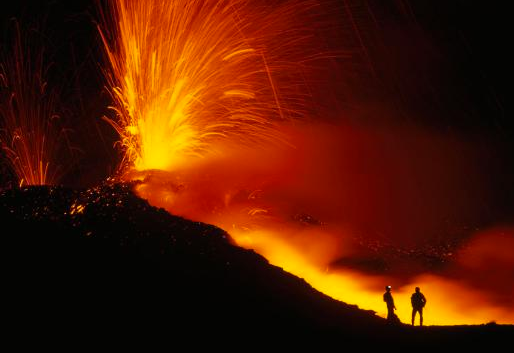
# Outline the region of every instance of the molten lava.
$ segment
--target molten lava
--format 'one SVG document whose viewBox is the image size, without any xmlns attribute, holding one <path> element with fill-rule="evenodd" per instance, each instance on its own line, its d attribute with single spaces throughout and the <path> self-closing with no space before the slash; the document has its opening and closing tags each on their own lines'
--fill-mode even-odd
<svg viewBox="0 0 514 353">
<path fill-rule="evenodd" d="M 106 71 L 115 104 L 116 118 L 109 120 L 120 135 L 128 166 L 141 170 L 156 169 L 171 170 L 189 164 L 192 158 L 225 153 L 219 142 L 234 144 L 232 148 L 243 146 L 287 142 L 276 123 L 301 117 L 303 113 L 304 81 L 301 74 L 307 64 L 317 54 L 301 45 L 306 40 L 305 29 L 291 24 L 317 4 L 310 1 L 288 2 L 277 9 L 261 5 L 251 5 L 246 1 L 235 0 L 217 1 L 179 0 L 170 2 L 161 0 L 135 1 L 118 0 L 111 2 L 104 23 L 100 30 L 111 69 Z"/>
<path fill-rule="evenodd" d="M 361 149 L 362 154 L 352 153 L 353 146 L 342 146 L 339 142 L 349 136 L 334 133 L 331 128 L 307 142 L 289 137 L 292 129 L 289 123 L 307 115 L 309 70 L 315 59 L 323 57 L 310 31 L 320 23 L 309 17 L 317 3 L 309 1 L 289 1 L 271 6 L 239 0 L 214 1 L 180 0 L 170 2 L 162 0 L 135 1 L 115 0 L 104 10 L 104 21 L 100 29 L 110 68 L 106 72 L 117 118 L 108 119 L 118 132 L 125 157 L 122 165 L 126 178 L 141 180 L 136 189 L 141 197 L 176 214 L 217 225 L 227 230 L 241 246 L 257 250 L 274 264 L 306 280 L 316 288 L 333 297 L 385 315 L 382 293 L 385 284 L 393 284 L 393 292 L 402 322 L 410 322 L 410 293 L 419 285 L 429 300 L 425 312 L 425 324 L 472 324 L 496 320 L 503 323 L 514 323 L 514 303 L 498 303 L 486 290 L 476 289 L 469 283 L 454 276 L 424 271 L 405 277 L 367 271 L 355 266 L 336 266 L 339 261 L 352 258 L 360 231 L 374 235 L 383 229 L 408 235 L 426 226 L 426 233 L 440 229 L 443 211 L 450 206 L 438 199 L 416 204 L 428 212 L 426 218 L 398 217 L 388 207 L 393 196 L 406 201 L 405 212 L 415 216 L 413 198 L 417 187 L 410 177 L 400 178 L 403 173 L 419 170 L 418 166 L 384 158 L 380 153 L 366 157 L 372 143 Z M 382 175 L 386 169 L 397 172 L 367 183 L 369 175 Z M 394 183 L 406 181 L 394 196 L 387 182 Z M 374 150 L 383 151 L 391 144 L 374 145 Z M 440 170 L 432 175 L 444 179 L 447 172 Z M 356 220 L 363 224 L 356 231 L 351 222 Z M 431 157 L 431 149 L 415 147 Z M 417 175 L 422 185 L 431 178 Z M 423 195 L 429 198 L 436 193 L 427 189 Z M 308 137 L 314 129 L 312 125 L 305 129 Z M 401 227 L 388 227 L 403 220 Z M 378 166 L 369 164 L 369 160 L 377 161 Z M 355 164 L 344 164 L 352 158 Z"/>
</svg>

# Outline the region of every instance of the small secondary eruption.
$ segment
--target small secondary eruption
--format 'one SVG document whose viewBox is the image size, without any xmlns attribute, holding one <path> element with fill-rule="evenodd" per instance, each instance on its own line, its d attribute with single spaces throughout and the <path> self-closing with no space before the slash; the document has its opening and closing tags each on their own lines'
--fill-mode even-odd
<svg viewBox="0 0 514 353">
<path fill-rule="evenodd" d="M 303 75 L 309 62 L 323 55 L 302 43 L 310 36 L 304 27 L 293 24 L 303 17 L 308 17 L 311 9 L 318 5 L 311 1 L 296 1 L 272 6 L 237 0 L 214 1 L 186 0 L 166 1 L 160 0 L 138 1 L 116 0 L 108 3 L 103 22 L 99 28 L 110 66 L 106 71 L 117 117 L 109 120 L 120 136 L 125 156 L 125 166 L 139 170 L 157 169 L 172 170 L 188 164 L 196 157 L 224 154 L 223 144 L 231 144 L 233 149 L 248 146 L 288 143 L 277 124 L 302 117 L 305 111 L 306 85 Z"/>
<path fill-rule="evenodd" d="M 9 165 L 16 177 L 19 185 L 50 185 L 59 182 L 60 172 L 56 154 L 59 146 L 59 139 L 61 132 L 57 125 L 59 119 L 58 110 L 57 92 L 48 87 L 45 78 L 48 68 L 45 62 L 45 52 L 42 46 L 24 40 L 17 22 L 11 52 L 2 52 L 3 56 L 0 62 L 0 140 L 3 152 L 7 158 Z"/>
</svg>

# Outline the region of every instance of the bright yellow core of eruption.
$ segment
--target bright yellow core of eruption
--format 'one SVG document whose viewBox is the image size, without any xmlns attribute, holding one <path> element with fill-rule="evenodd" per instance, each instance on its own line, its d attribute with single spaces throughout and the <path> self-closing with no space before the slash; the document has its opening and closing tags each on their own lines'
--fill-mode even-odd
<svg viewBox="0 0 514 353">
<path fill-rule="evenodd" d="M 137 125 L 127 127 L 127 132 L 138 141 L 139 151 L 134 162 L 136 170 L 159 169 L 166 170 L 172 168 L 177 164 L 181 162 L 179 158 L 189 154 L 196 154 L 195 147 L 200 150 L 199 134 L 192 124 L 188 122 L 191 118 L 188 109 L 194 100 L 194 95 L 184 93 L 183 88 L 185 80 L 178 81 L 170 95 L 165 94 L 155 98 L 153 102 L 145 105 L 145 110 L 130 113 L 136 117 Z M 129 102 L 127 106 L 133 106 L 137 102 Z"/>
</svg>

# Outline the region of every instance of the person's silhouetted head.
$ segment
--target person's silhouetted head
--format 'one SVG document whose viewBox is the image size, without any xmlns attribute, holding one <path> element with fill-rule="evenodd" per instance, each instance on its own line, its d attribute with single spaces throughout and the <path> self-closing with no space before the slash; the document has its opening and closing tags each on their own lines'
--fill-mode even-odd
<svg viewBox="0 0 514 353">
<path fill-rule="evenodd" d="M 386 286 L 385 289 L 388 293 L 391 289 L 391 286 Z"/>
<path fill-rule="evenodd" d="M 418 293 L 420 292 L 420 288 L 419 287 L 415 287 L 415 292 Z"/>
</svg>

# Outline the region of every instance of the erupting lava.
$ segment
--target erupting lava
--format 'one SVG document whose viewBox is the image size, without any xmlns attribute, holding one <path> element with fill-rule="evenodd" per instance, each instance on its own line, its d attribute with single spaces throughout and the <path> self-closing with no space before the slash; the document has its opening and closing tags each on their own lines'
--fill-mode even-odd
<svg viewBox="0 0 514 353">
<path fill-rule="evenodd" d="M 0 140 L 3 151 L 8 159 L 10 166 L 17 178 L 19 185 L 42 185 L 55 184 L 59 178 L 59 167 L 56 162 L 58 143 L 60 132 L 56 125 L 58 119 L 57 110 L 57 91 L 48 88 L 44 77 L 48 68 L 45 64 L 44 51 L 41 47 L 34 47 L 34 43 L 25 42 L 17 23 L 11 53 L 7 53 L 0 64 L 0 115 L 2 119 L 0 130 Z"/>
<path fill-rule="evenodd" d="M 281 122 L 302 117 L 305 91 L 302 70 L 315 55 L 310 56 L 302 44 L 306 37 L 304 28 L 290 25 L 317 4 L 310 1 L 290 2 L 273 9 L 269 6 L 250 6 L 247 1 L 233 0 L 218 1 L 178 0 L 170 2 L 158 0 L 142 1 L 117 0 L 109 3 L 111 7 L 100 31 L 111 67 L 107 75 L 114 100 L 117 119 L 108 119 L 119 133 L 128 165 L 139 170 L 158 169 L 171 170 L 188 164 L 192 158 L 224 153 L 219 142 L 229 142 L 234 147 L 274 143 L 288 143 L 276 125 Z"/>
<path fill-rule="evenodd" d="M 212 1 L 190 0 L 157 0 L 139 1 L 118 0 L 109 2 L 100 31 L 110 66 L 106 71 L 117 117 L 109 120 L 119 134 L 125 155 L 122 167 L 127 178 L 144 180 L 136 187 L 139 194 L 154 204 L 176 214 L 214 224 L 227 229 L 241 246 L 256 249 L 273 263 L 305 279 L 318 289 L 338 299 L 386 314 L 381 292 L 391 277 L 329 267 L 331 263 L 353 250 L 345 248 L 352 235 L 342 220 L 327 226 L 307 215 L 302 216 L 299 198 L 321 203 L 340 191 L 337 185 L 326 185 L 323 179 L 307 185 L 297 175 L 331 169 L 332 165 L 325 160 L 317 161 L 313 168 L 298 172 L 298 159 L 304 158 L 283 147 L 294 141 L 288 138 L 286 123 L 307 116 L 309 66 L 323 55 L 313 42 L 314 36 L 308 30 L 316 27 L 316 20 L 305 21 L 317 4 L 310 1 L 287 1 L 281 4 L 265 5 L 239 0 Z M 410 311 L 408 296 L 416 284 L 426 290 L 428 301 L 425 322 L 429 324 L 483 323 L 489 321 L 514 322 L 512 303 L 502 306 L 495 305 L 487 296 L 458 281 L 434 275 L 421 274 L 393 287 L 401 320 L 409 322 Z M 464 303 L 473 303 L 474 309 L 466 311 L 461 308 Z M 325 196 L 318 198 L 315 190 L 324 190 Z M 280 189 L 287 184 L 289 192 Z M 341 192 L 336 196 L 344 198 L 345 194 Z"/>
</svg>

